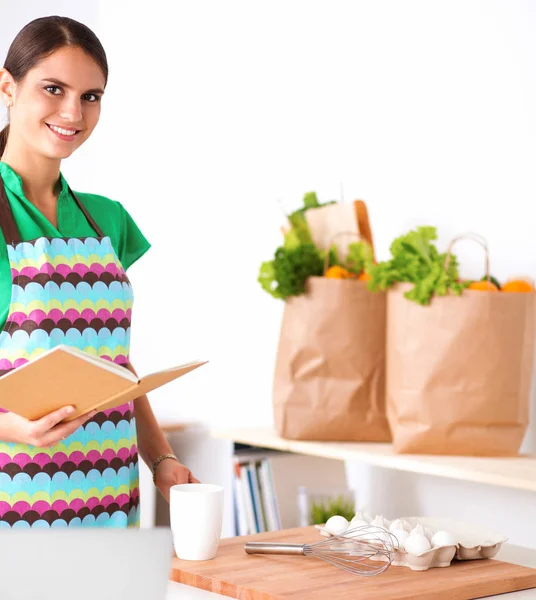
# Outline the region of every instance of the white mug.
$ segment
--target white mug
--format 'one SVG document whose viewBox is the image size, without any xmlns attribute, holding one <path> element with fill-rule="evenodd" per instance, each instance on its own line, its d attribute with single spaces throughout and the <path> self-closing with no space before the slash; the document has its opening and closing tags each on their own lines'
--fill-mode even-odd
<svg viewBox="0 0 536 600">
<path fill-rule="evenodd" d="M 179 559 L 188 560 L 209 560 L 215 558 L 221 534 L 223 517 L 223 487 L 218 485 L 198 483 L 180 484 L 172 486 L 170 490 L 170 522 L 175 552 Z"/>
</svg>

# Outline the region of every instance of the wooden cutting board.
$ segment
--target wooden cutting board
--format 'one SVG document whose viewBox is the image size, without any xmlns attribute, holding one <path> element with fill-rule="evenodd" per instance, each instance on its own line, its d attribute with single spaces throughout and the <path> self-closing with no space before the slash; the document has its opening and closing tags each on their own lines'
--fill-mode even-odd
<svg viewBox="0 0 536 600">
<path fill-rule="evenodd" d="M 364 600 L 385 600 L 391 598 L 398 600 L 428 599 L 433 600 L 469 600 L 486 596 L 536 587 L 536 570 L 490 559 L 455 562 L 448 568 L 435 568 L 422 572 L 415 572 L 406 567 L 391 567 L 381 574 L 373 577 L 363 577 L 352 575 L 310 556 L 247 555 L 243 548 L 245 541 L 278 541 L 303 544 L 322 540 L 317 530 L 312 527 L 306 527 L 249 536 L 228 538 L 221 541 L 216 558 L 209 561 L 184 561 L 173 558 L 171 580 L 242 600 Z"/>
</svg>

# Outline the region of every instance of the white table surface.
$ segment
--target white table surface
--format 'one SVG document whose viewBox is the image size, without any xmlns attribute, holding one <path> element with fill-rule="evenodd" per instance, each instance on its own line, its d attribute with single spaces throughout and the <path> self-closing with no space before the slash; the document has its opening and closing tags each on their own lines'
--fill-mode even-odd
<svg viewBox="0 0 536 600">
<path fill-rule="evenodd" d="M 187 585 L 170 582 L 169 585 L 166 600 L 213 600 L 227 598 L 222 595 L 198 589 Z M 499 553 L 496 558 L 504 561 L 529 567 L 536 568 L 536 549 L 530 549 L 508 544 L 505 544 Z M 521 600 L 536 599 L 536 588 L 527 590 L 494 596 L 492 597 L 508 600 Z"/>
</svg>

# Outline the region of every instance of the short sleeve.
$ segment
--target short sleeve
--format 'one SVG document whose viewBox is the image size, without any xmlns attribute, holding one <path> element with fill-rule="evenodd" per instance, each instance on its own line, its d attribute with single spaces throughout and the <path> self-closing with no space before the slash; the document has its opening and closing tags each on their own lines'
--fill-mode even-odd
<svg viewBox="0 0 536 600">
<path fill-rule="evenodd" d="M 137 261 L 142 256 L 148 251 L 151 245 L 143 234 L 138 226 L 131 216 L 121 203 L 117 202 L 120 209 L 120 220 L 121 224 L 119 237 L 118 250 L 119 258 L 125 271 Z"/>
</svg>

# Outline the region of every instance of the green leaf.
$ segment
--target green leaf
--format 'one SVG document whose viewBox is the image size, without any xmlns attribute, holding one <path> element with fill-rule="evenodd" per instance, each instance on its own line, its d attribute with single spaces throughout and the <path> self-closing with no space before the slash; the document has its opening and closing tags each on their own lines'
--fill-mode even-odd
<svg viewBox="0 0 536 600">
<path fill-rule="evenodd" d="M 328 267 L 339 265 L 341 265 L 337 246 L 334 244 L 330 247 L 329 252 Z M 326 250 L 321 253 L 322 260 L 325 261 L 326 255 Z"/>
<path fill-rule="evenodd" d="M 303 204 L 306 209 L 320 206 L 316 193 L 317 192 L 309 192 L 304 195 L 303 202 Z"/>
<path fill-rule="evenodd" d="M 275 298 L 281 298 L 280 293 L 276 290 L 277 283 L 275 277 L 274 261 L 262 262 L 259 273 L 258 280 L 264 290 L 270 294 Z"/>
<path fill-rule="evenodd" d="M 264 290 L 270 293 L 273 297 L 285 300 L 291 296 L 297 296 L 304 293 L 307 279 L 311 276 L 322 276 L 324 268 L 324 262 L 321 254 L 313 244 L 302 244 L 295 248 L 289 249 L 283 246 L 276 249 L 274 260 L 262 264 L 259 275 L 258 280 Z"/>
<path fill-rule="evenodd" d="M 285 234 L 284 241 L 284 247 L 289 250 L 293 250 L 299 247 L 301 244 L 312 243 L 312 239 L 308 230 L 301 228 L 292 228 Z"/>
<path fill-rule="evenodd" d="M 336 202 L 332 201 L 323 204 L 319 202 L 315 192 L 309 192 L 304 195 L 303 206 L 288 216 L 290 227 L 284 237 L 283 245 L 277 249 L 273 260 L 262 263 L 259 271 L 258 280 L 264 290 L 276 298 L 285 300 L 290 297 L 302 294 L 305 290 L 305 282 L 309 276 L 323 276 L 325 252 L 320 252 L 314 244 L 305 216 L 307 210 Z M 338 260 L 336 250 L 330 248 L 329 266 L 337 264 Z"/>
<path fill-rule="evenodd" d="M 370 246 L 364 242 L 361 241 L 348 244 L 348 252 L 345 267 L 350 271 L 358 275 L 360 275 L 368 264 L 372 261 L 372 252 Z"/>
<path fill-rule="evenodd" d="M 447 255 L 439 253 L 433 242 L 437 239 L 437 232 L 435 227 L 417 227 L 417 229 L 395 239 L 391 245 L 391 259 L 368 267 L 371 278 L 368 284 L 368 289 L 372 291 L 385 291 L 398 282 L 408 282 L 414 284 L 413 288 L 405 293 L 405 297 L 410 300 L 422 305 L 428 305 L 433 296 L 444 296 L 451 292 L 457 294 L 461 293 L 465 286 L 459 282 L 458 260 L 452 253 L 450 258 L 448 268 L 445 268 Z"/>
</svg>

